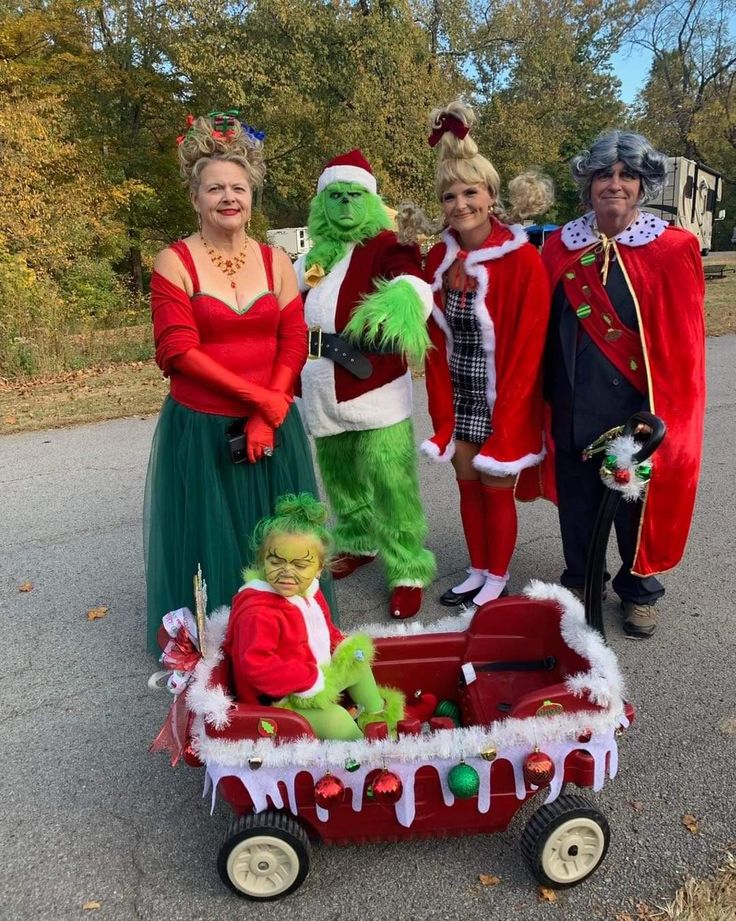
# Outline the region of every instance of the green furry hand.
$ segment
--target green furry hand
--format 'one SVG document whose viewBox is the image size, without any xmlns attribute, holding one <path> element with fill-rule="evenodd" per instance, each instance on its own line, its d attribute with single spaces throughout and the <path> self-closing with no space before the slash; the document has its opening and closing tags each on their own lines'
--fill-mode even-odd
<svg viewBox="0 0 736 921">
<path fill-rule="evenodd" d="M 397 280 L 392 282 L 382 281 L 378 283 L 376 292 L 365 297 L 354 313 L 344 330 L 344 335 L 358 346 L 378 348 L 403 354 L 411 364 L 421 365 L 431 345 L 426 323 L 423 305 L 418 293 L 409 281 Z"/>
</svg>

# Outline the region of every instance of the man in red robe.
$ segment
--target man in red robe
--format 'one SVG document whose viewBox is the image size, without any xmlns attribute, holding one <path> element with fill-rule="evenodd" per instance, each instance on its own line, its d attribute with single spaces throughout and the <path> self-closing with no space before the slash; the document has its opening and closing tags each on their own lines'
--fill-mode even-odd
<svg viewBox="0 0 736 921">
<path fill-rule="evenodd" d="M 641 206 L 654 195 L 664 179 L 666 160 L 642 136 L 613 130 L 597 139 L 591 149 L 573 160 L 573 174 L 580 186 L 582 200 L 593 209 L 548 239 L 542 256 L 550 278 L 553 298 L 546 353 L 545 392 L 550 409 L 554 475 L 534 485 L 557 500 L 566 566 L 561 582 L 579 593 L 583 590 L 586 560 L 595 518 L 603 490 L 597 460 L 582 461 L 584 447 L 637 410 L 647 409 L 663 419 L 668 433 L 654 460 L 652 475 L 643 502 L 620 504 L 615 524 L 622 565 L 611 585 L 621 599 L 625 633 L 634 637 L 651 637 L 657 624 L 654 605 L 665 592 L 656 576 L 676 565 L 682 559 L 692 516 L 700 467 L 705 399 L 704 282 L 701 257 L 696 237 L 641 210 Z M 529 497 L 530 479 L 524 490 Z"/>
</svg>

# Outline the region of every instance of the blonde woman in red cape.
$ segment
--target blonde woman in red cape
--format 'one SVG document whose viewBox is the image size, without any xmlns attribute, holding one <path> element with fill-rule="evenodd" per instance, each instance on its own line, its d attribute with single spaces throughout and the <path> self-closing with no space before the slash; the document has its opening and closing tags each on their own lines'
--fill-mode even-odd
<svg viewBox="0 0 736 921">
<path fill-rule="evenodd" d="M 428 327 L 434 347 L 426 363 L 426 382 L 434 434 L 421 448 L 433 461 L 453 464 L 460 494 L 460 514 L 469 554 L 467 577 L 442 595 L 441 602 L 449 607 L 471 601 L 480 606 L 504 593 L 518 533 L 514 488 L 519 472 L 539 464 L 544 455 L 541 370 L 549 307 L 548 282 L 538 254 L 517 219 L 545 212 L 553 201 L 550 181 L 532 172 L 518 177 L 509 184 L 510 209 L 506 212 L 500 203 L 500 177 L 491 162 L 481 155 L 470 133 L 474 120 L 473 110 L 460 100 L 432 112 L 430 144 L 437 149 L 436 193 L 444 214 L 444 230 L 427 257 L 426 277 L 434 292 L 434 304 Z"/>
</svg>

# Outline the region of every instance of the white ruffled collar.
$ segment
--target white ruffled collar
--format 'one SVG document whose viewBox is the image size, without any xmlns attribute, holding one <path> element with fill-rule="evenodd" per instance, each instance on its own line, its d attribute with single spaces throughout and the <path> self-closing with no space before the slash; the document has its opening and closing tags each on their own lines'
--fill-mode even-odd
<svg viewBox="0 0 736 921">
<path fill-rule="evenodd" d="M 649 213 L 640 211 L 633 222 L 613 239 L 619 244 L 630 247 L 639 247 L 654 241 L 663 233 L 668 226 L 667 222 Z M 582 217 L 566 223 L 561 232 L 561 239 L 567 250 L 579 250 L 596 243 L 598 239 L 593 229 L 595 213 L 591 211 Z"/>
</svg>

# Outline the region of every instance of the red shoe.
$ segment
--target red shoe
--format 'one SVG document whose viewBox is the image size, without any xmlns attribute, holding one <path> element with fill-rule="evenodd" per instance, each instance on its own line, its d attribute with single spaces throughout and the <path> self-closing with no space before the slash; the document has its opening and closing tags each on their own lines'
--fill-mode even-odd
<svg viewBox="0 0 736 921">
<path fill-rule="evenodd" d="M 392 592 L 389 605 L 389 612 L 392 617 L 399 619 L 405 619 L 413 616 L 420 610 L 422 599 L 422 589 L 418 587 L 406 586 L 398 586 Z"/>
<path fill-rule="evenodd" d="M 405 717 L 409 719 L 417 719 L 422 723 L 427 721 L 434 714 L 438 700 L 435 694 L 428 692 L 416 691 L 412 698 L 408 696 L 405 707 Z"/>
<path fill-rule="evenodd" d="M 331 572 L 333 580 L 338 580 L 346 577 L 350 575 L 361 566 L 371 563 L 375 559 L 375 555 L 354 555 L 346 553 L 335 558 Z"/>
</svg>

